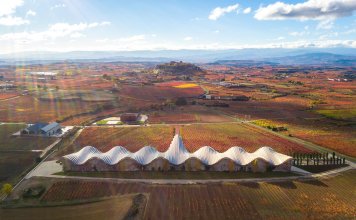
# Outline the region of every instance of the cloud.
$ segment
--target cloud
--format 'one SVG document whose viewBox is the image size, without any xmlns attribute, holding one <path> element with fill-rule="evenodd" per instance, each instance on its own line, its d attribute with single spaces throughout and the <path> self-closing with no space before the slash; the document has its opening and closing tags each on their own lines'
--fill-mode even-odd
<svg viewBox="0 0 356 220">
<path fill-rule="evenodd" d="M 29 20 L 19 17 L 12 15 L 16 12 L 16 8 L 21 7 L 24 3 L 24 1 L 22 0 L 12 0 L 10 1 L 0 1 L 0 25 L 9 26 L 15 26 L 19 25 L 28 24 L 30 23 Z"/>
<path fill-rule="evenodd" d="M 29 42 L 33 42 L 61 38 L 66 37 L 70 37 L 74 38 L 78 37 L 82 37 L 85 35 L 80 32 L 93 28 L 101 26 L 105 26 L 110 24 L 110 22 L 95 22 L 91 23 L 81 23 L 75 24 L 61 23 L 57 23 L 49 26 L 47 30 L 39 32 L 26 32 L 28 31 L 21 32 L 7 33 L 0 36 L 0 40 L 4 41 Z"/>
<path fill-rule="evenodd" d="M 53 10 L 59 8 L 63 8 L 67 7 L 66 4 L 55 4 L 57 5 L 53 5 L 51 8 L 50 6 L 50 10 Z"/>
<path fill-rule="evenodd" d="M 243 11 L 243 14 L 249 14 L 251 12 L 251 8 L 249 6 L 247 9 L 246 7 Z"/>
<path fill-rule="evenodd" d="M 287 19 L 308 20 L 315 20 L 334 19 L 342 17 L 351 16 L 356 9 L 356 0 L 309 0 L 302 3 L 293 4 L 289 4 L 281 2 L 277 2 L 258 9 L 254 17 L 258 20 L 283 20 Z"/>
<path fill-rule="evenodd" d="M 317 24 L 317 29 L 332 29 L 334 25 L 334 19 L 327 19 L 320 21 L 318 25 Z"/>
<path fill-rule="evenodd" d="M 311 34 L 309 32 L 303 31 L 299 32 L 295 31 L 296 32 L 292 32 L 288 33 L 290 36 L 299 37 Z"/>
<path fill-rule="evenodd" d="M 0 25 L 9 26 L 15 26 L 19 25 L 28 24 L 30 23 L 29 20 L 24 19 L 20 17 L 6 16 L 2 17 L 0 17 Z"/>
<path fill-rule="evenodd" d="M 74 32 L 74 33 L 70 35 L 70 38 L 79 38 L 86 37 L 86 35 L 82 33 L 78 32 Z"/>
<path fill-rule="evenodd" d="M 116 41 L 129 43 L 131 42 L 142 41 L 146 39 L 146 35 L 136 35 L 132 36 L 123 38 L 120 38 Z"/>
<path fill-rule="evenodd" d="M 188 36 L 184 38 L 184 41 L 191 41 L 193 38 L 189 36 Z"/>
<path fill-rule="evenodd" d="M 26 14 L 26 18 L 28 16 L 36 16 L 37 13 L 36 12 L 32 10 L 28 10 Z"/>
<path fill-rule="evenodd" d="M 239 4 L 235 4 L 235 5 L 228 6 L 223 8 L 222 7 L 218 7 L 212 10 L 208 18 L 211 20 L 215 20 L 219 19 L 219 18 L 227 13 L 229 13 L 235 11 L 237 12 L 237 10 L 239 6 Z"/>
<path fill-rule="evenodd" d="M 13 14 L 16 10 L 16 8 L 21 6 L 25 3 L 24 2 L 23 0 L 12 0 L 8 1 L 0 1 L 0 17 Z"/>
<path fill-rule="evenodd" d="M 284 40 L 286 38 L 282 36 L 280 37 L 278 37 L 277 40 Z"/>
</svg>

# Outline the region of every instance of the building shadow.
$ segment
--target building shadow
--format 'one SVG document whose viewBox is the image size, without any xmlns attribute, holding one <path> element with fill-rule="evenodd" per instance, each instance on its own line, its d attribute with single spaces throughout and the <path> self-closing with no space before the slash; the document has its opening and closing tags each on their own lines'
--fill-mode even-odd
<svg viewBox="0 0 356 220">
<path fill-rule="evenodd" d="M 257 182 L 241 182 L 237 184 L 243 186 L 250 188 L 256 189 L 260 188 L 260 184 Z"/>
<path fill-rule="evenodd" d="M 293 181 L 282 181 L 278 182 L 266 182 L 269 184 L 277 186 L 282 188 L 289 189 L 297 189 L 297 187 L 294 183 Z"/>
<path fill-rule="evenodd" d="M 298 182 L 311 185 L 323 187 L 329 187 L 328 185 L 321 181 L 316 178 L 312 178 L 314 179 L 298 180 L 297 180 Z"/>
</svg>

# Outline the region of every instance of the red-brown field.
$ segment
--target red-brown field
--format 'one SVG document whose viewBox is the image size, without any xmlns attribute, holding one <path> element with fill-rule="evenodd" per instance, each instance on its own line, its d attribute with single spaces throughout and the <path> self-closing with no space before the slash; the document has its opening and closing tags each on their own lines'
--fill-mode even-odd
<svg viewBox="0 0 356 220">
<path fill-rule="evenodd" d="M 46 101 L 41 101 L 34 97 L 30 96 L 21 96 L 21 97 L 1 102 L 0 109 L 0 121 L 11 122 L 24 122 L 31 123 L 41 121 L 53 121 L 73 115 L 80 113 L 91 111 L 96 108 L 96 103 L 88 103 L 77 101 L 66 102 Z"/>
<path fill-rule="evenodd" d="M 290 155 L 296 152 L 303 153 L 311 152 L 310 150 L 296 143 L 284 139 L 272 134 L 263 131 L 243 123 L 232 123 L 230 124 L 222 124 L 200 125 L 195 125 L 183 126 L 181 129 L 181 134 L 186 147 L 191 151 L 195 151 L 201 147 L 206 146 L 211 146 L 216 150 L 222 152 L 227 150 L 233 146 L 238 146 L 243 148 L 249 152 L 253 152 L 259 148 L 265 146 L 269 146 L 278 152 Z"/>
<path fill-rule="evenodd" d="M 9 93 L 0 93 L 0 100 L 4 100 L 12 98 L 19 96 L 19 93 L 13 92 Z"/>
<path fill-rule="evenodd" d="M 42 198 L 42 201 L 58 201 L 83 199 L 120 194 L 135 193 L 149 193 L 149 198 L 145 212 L 144 219 L 352 219 L 356 217 L 355 200 L 354 190 L 355 171 L 351 171 L 343 175 L 320 181 L 319 180 L 267 183 L 216 184 L 196 185 L 153 185 L 133 183 L 88 182 L 78 181 L 61 181 L 54 184 Z"/>
<path fill-rule="evenodd" d="M 202 106 L 197 105 L 193 106 L 186 106 L 178 108 L 173 109 L 170 111 L 156 111 L 149 114 L 149 123 L 199 123 L 203 122 L 207 123 L 222 122 L 231 122 L 232 120 L 230 117 L 220 114 L 205 108 Z"/>
<path fill-rule="evenodd" d="M 291 155 L 295 152 L 301 152 L 305 153 L 311 151 L 298 144 L 292 142 L 250 126 L 239 123 L 231 123 L 229 124 L 215 124 L 193 125 L 181 126 L 180 131 L 185 145 L 189 151 L 193 152 L 204 146 L 210 146 L 218 151 L 222 152 L 233 146 L 238 146 L 242 147 L 248 151 L 252 152 L 263 146 L 269 146 L 279 152 Z M 124 128 L 100 127 L 91 127 L 85 128 L 78 138 L 75 141 L 73 145 L 67 147 L 61 154 L 70 153 L 80 150 L 83 146 L 93 146 L 102 151 L 107 151 L 115 146 L 121 146 L 125 147 L 132 152 L 134 152 L 145 146 L 149 145 L 155 147 L 160 151 L 167 150 L 174 135 L 174 126 L 163 126 Z"/>
<path fill-rule="evenodd" d="M 110 150 L 113 146 L 122 146 L 133 152 L 137 151 L 145 146 L 153 146 L 162 151 L 168 148 L 173 137 L 174 133 L 174 128 L 167 126 L 161 126 L 157 127 L 143 127 L 123 128 L 101 127 L 89 127 L 84 129 L 80 135 L 75 141 L 74 144 L 66 148 L 63 153 L 71 153 L 79 150 L 83 147 L 88 146 L 93 146 L 103 152 Z"/>
<path fill-rule="evenodd" d="M 170 99 L 180 97 L 195 97 L 204 93 L 204 92 L 200 87 L 186 88 L 176 88 L 169 86 L 133 86 L 123 85 L 120 91 L 120 95 L 123 96 L 130 97 L 136 99 L 147 101 L 165 101 L 166 99 Z"/>
</svg>

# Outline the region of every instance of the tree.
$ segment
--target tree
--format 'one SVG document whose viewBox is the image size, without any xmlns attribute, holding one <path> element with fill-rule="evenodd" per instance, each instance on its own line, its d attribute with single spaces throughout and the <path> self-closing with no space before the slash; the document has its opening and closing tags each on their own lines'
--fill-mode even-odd
<svg viewBox="0 0 356 220">
<path fill-rule="evenodd" d="M 187 105 L 187 100 L 183 97 L 181 97 L 177 99 L 175 103 L 178 107 L 179 106 Z"/>
<path fill-rule="evenodd" d="M 6 194 L 7 195 L 8 195 L 12 192 L 13 188 L 13 186 L 11 184 L 7 183 L 5 183 L 2 187 L 1 192 Z"/>
</svg>

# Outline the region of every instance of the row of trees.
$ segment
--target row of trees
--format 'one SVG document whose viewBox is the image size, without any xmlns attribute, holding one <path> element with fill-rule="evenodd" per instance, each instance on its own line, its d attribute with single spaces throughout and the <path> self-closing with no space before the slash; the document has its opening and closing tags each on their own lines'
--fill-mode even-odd
<svg viewBox="0 0 356 220">
<path fill-rule="evenodd" d="M 294 153 L 293 156 L 294 160 L 293 161 L 293 165 L 339 165 L 346 164 L 346 159 L 341 157 L 339 157 L 333 152 L 332 154 L 326 153 L 317 153 L 307 154 L 303 153 L 303 154 L 298 153 Z"/>
</svg>

